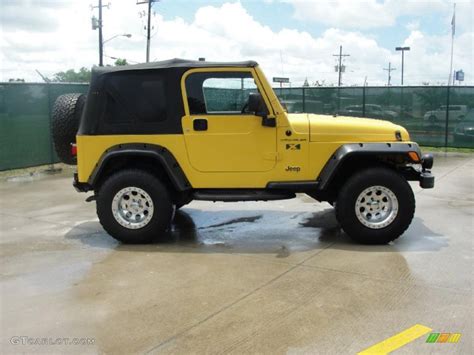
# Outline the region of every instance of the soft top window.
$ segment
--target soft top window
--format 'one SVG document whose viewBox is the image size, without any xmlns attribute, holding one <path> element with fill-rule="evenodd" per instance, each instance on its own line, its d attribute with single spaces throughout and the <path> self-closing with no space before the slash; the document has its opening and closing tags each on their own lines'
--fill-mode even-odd
<svg viewBox="0 0 474 355">
<path fill-rule="evenodd" d="M 91 82 L 78 134 L 98 135 L 127 134 L 131 135 L 142 134 L 177 134 L 182 133 L 181 119 L 184 113 L 180 80 L 187 68 L 170 68 L 166 70 L 162 69 L 102 71 L 96 68 L 92 72 Z"/>
<path fill-rule="evenodd" d="M 109 123 L 146 122 L 158 122 L 166 120 L 167 115 L 166 111 L 165 82 L 165 78 L 159 73 L 120 73 L 109 75 L 105 82 L 106 103 L 105 114 L 105 121 Z"/>
<path fill-rule="evenodd" d="M 258 89 L 251 72 L 206 72 L 204 73 L 192 73 L 186 79 L 186 90 L 190 114 L 223 114 L 227 115 L 232 114 L 246 114 L 245 109 L 250 93 L 258 93 Z"/>
</svg>

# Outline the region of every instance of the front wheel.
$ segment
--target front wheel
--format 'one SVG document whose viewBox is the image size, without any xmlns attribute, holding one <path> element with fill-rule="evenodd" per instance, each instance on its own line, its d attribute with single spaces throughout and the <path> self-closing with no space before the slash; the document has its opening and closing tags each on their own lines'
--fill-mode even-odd
<svg viewBox="0 0 474 355">
<path fill-rule="evenodd" d="M 149 243 L 163 236 L 170 225 L 174 210 L 169 194 L 165 186 L 154 176 L 146 171 L 138 170 L 124 170 L 109 177 L 99 188 L 97 200 L 97 213 L 101 224 L 110 235 L 121 242 L 134 244 Z"/>
<path fill-rule="evenodd" d="M 336 208 L 336 216 L 344 231 L 355 241 L 365 244 L 386 244 L 398 238 L 409 226 L 413 218 L 415 210 L 415 201 L 412 189 L 404 177 L 392 170 L 385 168 L 370 168 L 354 174 L 343 186 L 338 196 Z"/>
</svg>

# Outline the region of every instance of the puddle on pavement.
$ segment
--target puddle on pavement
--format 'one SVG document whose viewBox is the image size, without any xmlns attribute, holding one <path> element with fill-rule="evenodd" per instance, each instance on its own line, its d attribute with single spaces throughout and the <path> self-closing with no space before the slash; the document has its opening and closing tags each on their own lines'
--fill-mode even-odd
<svg viewBox="0 0 474 355">
<path fill-rule="evenodd" d="M 435 233 L 425 226 L 422 220 L 416 217 L 407 233 L 394 243 L 377 248 L 357 245 L 341 229 L 336 219 L 333 207 L 315 212 L 267 210 L 208 210 L 185 208 L 177 212 L 169 231 L 159 236 L 154 244 L 138 246 L 120 244 L 104 232 L 99 223 L 90 221 L 76 226 L 65 238 L 78 239 L 85 244 L 95 248 L 114 250 L 130 250 L 156 252 L 177 252 L 271 254 L 279 258 L 285 258 L 294 253 L 320 248 L 324 245 L 332 244 L 331 248 L 366 251 L 405 251 L 438 250 L 447 246 L 446 238 Z"/>
<path fill-rule="evenodd" d="M 208 226 L 200 227 L 197 229 L 204 229 L 220 227 L 240 223 L 252 223 L 262 218 L 261 214 L 258 216 L 243 217 L 239 218 L 233 219 L 229 221 L 216 224 Z"/>
<path fill-rule="evenodd" d="M 317 228 L 324 228 L 329 229 L 338 228 L 339 225 L 336 219 L 334 209 L 327 209 L 322 211 L 310 214 L 310 216 L 306 218 L 299 224 L 304 227 Z"/>
<path fill-rule="evenodd" d="M 273 254 L 279 258 L 284 258 L 295 252 L 311 250 L 321 246 L 322 238 L 326 241 L 333 236 L 338 237 L 339 233 L 337 223 L 328 210 L 317 212 L 265 210 L 221 210 L 213 211 L 188 208 L 177 211 L 170 230 L 160 237 L 155 244 L 143 246 L 144 250 L 151 251 L 187 251 L 200 252 L 260 253 Z M 77 239 L 93 247 L 122 250 L 127 249 L 136 249 L 136 246 L 117 244 L 112 243 L 113 239 L 102 230 L 98 222 L 88 222 L 75 227 L 84 231 L 88 229 L 92 233 L 68 233 L 67 238 Z"/>
<path fill-rule="evenodd" d="M 180 241 L 187 241 L 195 246 L 227 248 L 234 252 L 257 253 L 271 253 L 280 258 L 289 256 L 292 252 L 313 249 L 320 243 L 319 237 L 322 231 L 315 228 L 302 228 L 301 222 L 305 217 L 314 216 L 310 212 L 262 211 L 258 214 L 250 215 L 251 211 L 204 211 L 209 215 L 207 219 L 200 210 L 187 210 L 180 213 L 175 220 L 171 238 Z M 181 228 L 180 221 L 186 220 L 185 229 Z M 194 229 L 190 230 L 190 223 L 194 223 Z M 235 217 L 236 214 L 247 214 L 247 215 Z M 209 224 L 209 219 L 218 222 Z"/>
</svg>

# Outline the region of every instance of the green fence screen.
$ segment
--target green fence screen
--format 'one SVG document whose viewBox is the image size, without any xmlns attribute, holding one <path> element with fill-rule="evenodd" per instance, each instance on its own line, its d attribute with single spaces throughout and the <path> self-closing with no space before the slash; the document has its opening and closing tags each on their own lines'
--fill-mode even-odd
<svg viewBox="0 0 474 355">
<path fill-rule="evenodd" d="M 446 87 L 425 86 L 421 87 L 346 87 L 338 88 L 318 87 L 274 89 L 291 114 L 301 112 L 334 115 L 345 115 L 385 119 L 405 126 L 410 132 L 412 139 L 423 145 L 474 148 L 474 86 Z M 88 84 L 58 84 L 0 83 L 0 170 L 26 167 L 57 162 L 57 158 L 52 145 L 50 130 L 50 115 L 54 102 L 59 95 L 72 92 L 85 93 L 88 89 Z M 215 95 L 217 101 L 223 96 L 237 94 L 216 90 L 205 94 Z"/>
<path fill-rule="evenodd" d="M 50 115 L 55 99 L 65 93 L 77 92 L 84 93 L 88 91 L 88 85 L 84 84 L 37 84 L 15 83 L 0 83 L 0 170 L 26 167 L 57 162 L 57 158 L 52 145 L 50 130 Z"/>
<path fill-rule="evenodd" d="M 388 120 L 401 125 L 408 129 L 413 140 L 422 145 L 442 147 L 453 147 L 474 148 L 474 87 L 470 86 L 454 87 L 445 87 L 424 86 L 420 87 L 377 87 L 323 88 L 297 88 L 275 89 L 282 102 L 286 105 L 288 112 L 300 112 L 373 118 Z"/>
</svg>

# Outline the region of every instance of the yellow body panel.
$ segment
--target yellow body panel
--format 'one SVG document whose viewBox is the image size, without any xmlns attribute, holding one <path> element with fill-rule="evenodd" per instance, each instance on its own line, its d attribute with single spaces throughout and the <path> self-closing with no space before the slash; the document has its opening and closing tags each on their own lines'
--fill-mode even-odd
<svg viewBox="0 0 474 355">
<path fill-rule="evenodd" d="M 319 115 L 297 114 L 287 114 L 260 68 L 209 68 L 191 69 L 184 75 L 181 82 L 185 115 L 182 119 L 183 134 L 111 135 L 85 136 L 77 136 L 78 164 L 78 181 L 87 182 L 96 165 L 106 150 L 118 144 L 135 143 L 146 143 L 160 145 L 168 149 L 175 157 L 189 181 L 194 188 L 263 188 L 271 181 L 291 181 L 314 180 L 334 152 L 344 143 L 379 142 L 396 142 L 395 131 L 400 131 L 405 144 L 409 137 L 407 132 L 404 128 L 385 121 Z M 276 127 L 265 127 L 261 125 L 261 117 L 250 115 L 225 116 L 207 115 L 189 115 L 184 81 L 187 74 L 201 71 L 250 71 L 269 110 L 269 117 L 276 117 Z M 193 130 L 193 119 L 204 118 L 208 120 L 208 131 L 198 132 Z"/>
<path fill-rule="evenodd" d="M 186 78 L 193 73 L 206 72 L 247 72 L 251 74 L 260 91 L 264 91 L 261 82 L 252 68 L 221 68 L 215 69 L 202 68 L 186 71 L 181 80 L 181 86 L 185 111 L 185 115 L 182 119 L 183 131 L 190 163 L 195 170 L 202 172 L 260 172 L 269 171 L 274 168 L 276 160 L 276 133 L 274 128 L 261 126 L 262 118 L 254 115 L 243 114 L 225 115 L 205 114 L 191 115 L 189 110 L 185 82 Z M 193 122 L 197 119 L 206 119 L 209 129 L 202 131 L 193 130 Z M 270 108 L 270 103 L 267 98 L 266 104 Z M 271 116 L 274 110 L 270 109 Z"/>
<path fill-rule="evenodd" d="M 183 130 L 190 164 L 198 171 L 207 172 L 249 172 L 268 171 L 274 168 L 276 159 L 276 137 L 274 128 L 263 127 L 261 123 L 261 117 L 251 116 L 240 117 L 236 116 L 206 115 L 199 115 L 195 116 L 185 116 L 182 120 Z M 208 131 L 193 131 L 193 119 L 206 119 L 208 123 Z"/>
<path fill-rule="evenodd" d="M 311 135 L 310 140 L 314 142 L 389 142 L 396 141 L 395 132 L 400 131 L 403 140 L 409 140 L 408 132 L 402 127 L 387 121 L 372 119 L 351 117 L 322 115 L 308 114 L 311 125 Z"/>
<path fill-rule="evenodd" d="M 144 143 L 161 145 L 171 151 L 194 188 L 264 188 L 269 181 L 294 181 L 315 179 L 315 175 L 309 168 L 309 145 L 307 136 L 300 141 L 301 150 L 289 150 L 276 154 L 271 158 L 275 161 L 273 169 L 261 172 L 236 171 L 222 172 L 205 172 L 195 169 L 190 163 L 183 135 L 109 135 L 105 136 L 77 136 L 78 160 L 78 178 L 80 182 L 87 182 L 102 154 L 108 149 L 118 144 L 135 143 Z M 278 137 L 283 140 L 278 144 L 279 149 L 285 149 L 286 141 L 285 129 L 268 128 L 278 132 Z M 288 170 L 289 164 L 295 170 Z"/>
</svg>

